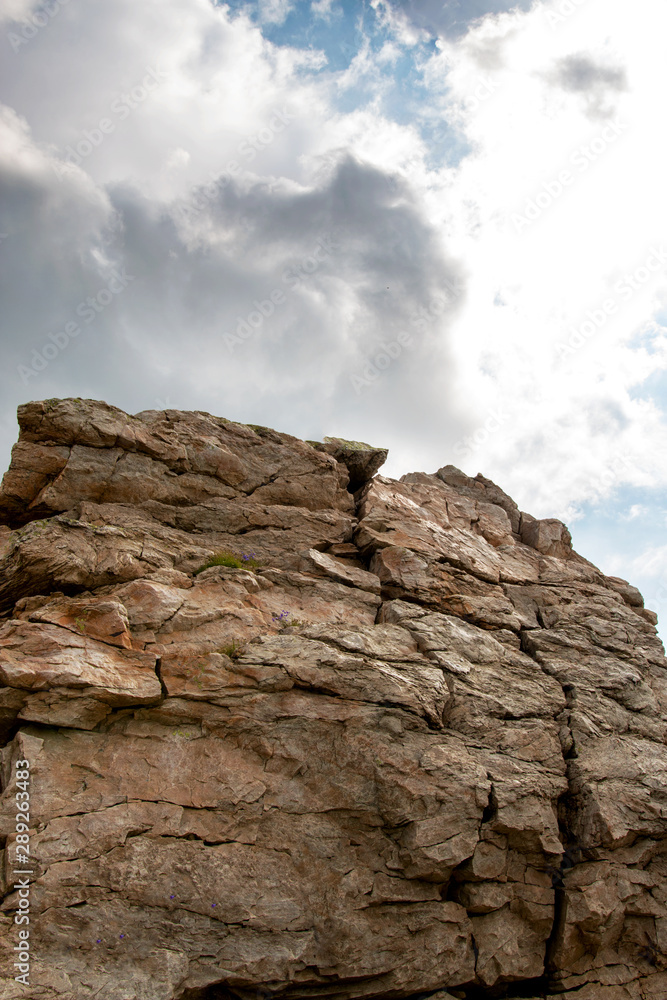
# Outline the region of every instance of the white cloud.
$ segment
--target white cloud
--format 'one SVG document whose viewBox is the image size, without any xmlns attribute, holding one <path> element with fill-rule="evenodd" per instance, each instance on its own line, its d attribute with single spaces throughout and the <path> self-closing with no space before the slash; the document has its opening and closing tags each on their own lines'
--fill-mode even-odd
<svg viewBox="0 0 667 1000">
<path fill-rule="evenodd" d="M 665 329 L 651 324 L 659 350 L 650 353 L 631 344 L 633 336 L 646 327 L 665 301 L 665 264 L 643 281 L 651 247 L 661 249 L 667 220 L 659 165 L 661 97 L 667 76 L 656 33 L 647 44 L 641 24 L 657 15 L 667 28 L 667 12 L 644 0 L 629 19 L 625 10 L 591 0 L 567 21 L 553 29 L 545 15 L 558 4 L 539 4 L 525 15 L 490 17 L 457 43 L 442 41 L 426 70 L 429 85 L 444 114 L 454 114 L 472 149 L 455 170 L 443 170 L 426 195 L 434 215 L 443 216 L 450 239 L 448 243 L 471 275 L 469 293 L 453 334 L 453 354 L 465 381 L 472 410 L 484 417 L 493 404 L 504 405 L 516 414 L 461 461 L 468 472 L 485 471 L 542 514 L 555 509 L 575 517 L 578 503 L 606 494 L 619 482 L 659 484 L 667 481 L 667 430 L 662 410 L 632 396 L 631 390 L 652 372 L 665 368 Z M 572 59 L 583 51 L 590 53 L 591 64 L 616 67 L 598 75 Z M 583 345 L 565 354 L 557 349 L 586 324 Z M 590 312 L 598 316 L 606 300 L 615 308 L 598 329 L 590 324 Z M 537 205 L 534 219 L 517 228 L 515 218 L 526 215 L 530 201 Z M 642 280 L 628 292 L 623 276 L 639 270 Z M 602 103 L 618 126 L 617 134 L 599 114 Z M 563 84 L 563 66 L 576 78 L 576 87 Z M 569 170 L 569 184 L 558 182 L 562 170 Z"/>
<path fill-rule="evenodd" d="M 21 24 L 27 20 L 32 12 L 37 6 L 37 0 L 4 0 L 0 11 L 0 24 L 17 25 Z"/>
<path fill-rule="evenodd" d="M 258 0 L 260 20 L 264 23 L 280 25 L 284 23 L 288 15 L 294 7 L 294 0 Z"/>
<path fill-rule="evenodd" d="M 621 515 L 621 520 L 628 521 L 632 521 L 637 519 L 646 517 L 649 513 L 649 508 L 641 504 L 632 504 L 626 513 Z"/>
<path fill-rule="evenodd" d="M 428 37 L 428 32 L 424 28 L 417 25 L 403 6 L 397 6 L 389 0 L 370 0 L 371 5 L 381 25 L 389 30 L 401 44 L 409 47 L 413 46 Z"/>
<path fill-rule="evenodd" d="M 311 5 L 311 11 L 316 16 L 328 20 L 333 16 L 335 12 L 333 8 L 334 0 L 312 0 Z M 338 13 L 341 13 L 339 9 Z"/>
<path fill-rule="evenodd" d="M 667 545 L 649 546 L 639 555 L 630 561 L 629 565 L 631 573 L 637 577 L 650 578 L 656 581 L 660 581 L 665 587 L 663 598 L 667 604 Z"/>
</svg>

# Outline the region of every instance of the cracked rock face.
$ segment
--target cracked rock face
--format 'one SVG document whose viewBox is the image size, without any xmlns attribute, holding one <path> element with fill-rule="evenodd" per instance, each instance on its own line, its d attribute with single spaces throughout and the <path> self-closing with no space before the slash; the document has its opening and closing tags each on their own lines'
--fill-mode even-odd
<svg viewBox="0 0 667 1000">
<path fill-rule="evenodd" d="M 133 417 L 97 401 L 49 400 L 19 408 L 21 434 L 0 492 L 0 727 L 2 735 L 0 999 L 223 1000 L 432 997 L 436 1000 L 567 996 L 581 1000 L 664 1000 L 667 995 L 667 662 L 650 613 L 634 586 L 603 574 L 574 551 L 565 525 L 523 514 L 501 489 L 480 475 L 471 479 L 452 466 L 391 480 L 375 474 L 385 451 L 332 438 L 321 445 L 199 413 L 148 411 Z M 15 761 L 30 760 L 30 988 L 13 980 L 17 933 Z"/>
</svg>

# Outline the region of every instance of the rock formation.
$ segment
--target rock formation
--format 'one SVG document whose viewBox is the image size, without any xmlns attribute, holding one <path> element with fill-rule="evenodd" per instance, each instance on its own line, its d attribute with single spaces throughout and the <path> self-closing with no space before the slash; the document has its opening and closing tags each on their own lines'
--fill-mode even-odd
<svg viewBox="0 0 667 1000">
<path fill-rule="evenodd" d="M 2 731 L 2 874 L 0 998 L 155 1000 L 382 998 L 570 998 L 578 1000 L 664 1000 L 667 996 L 667 665 L 652 614 L 629 583 L 605 575 L 573 551 L 565 525 L 528 516 L 493 482 L 446 466 L 433 475 L 412 472 L 397 482 L 375 474 L 386 452 L 332 438 L 321 444 L 197 412 L 147 411 L 133 417 L 100 402 L 69 399 L 30 403 L 19 409 L 20 436 L 0 493 L 0 719 Z M 30 761 L 30 987 L 14 981 L 18 928 L 15 761 Z"/>
</svg>

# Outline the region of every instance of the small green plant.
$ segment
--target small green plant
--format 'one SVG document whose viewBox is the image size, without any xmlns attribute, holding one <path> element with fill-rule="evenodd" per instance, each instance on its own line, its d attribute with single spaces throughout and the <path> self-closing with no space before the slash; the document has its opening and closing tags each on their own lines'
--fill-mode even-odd
<svg viewBox="0 0 667 1000">
<path fill-rule="evenodd" d="M 227 656 L 231 659 L 235 660 L 241 657 L 245 651 L 245 645 L 238 643 L 234 640 L 229 644 L 220 648 L 218 652 Z"/>
<path fill-rule="evenodd" d="M 92 613 L 92 609 L 89 608 L 82 611 L 80 615 L 73 620 L 75 624 L 80 633 L 84 634 L 87 626 L 87 620 L 91 613 Z"/>
<path fill-rule="evenodd" d="M 202 572 L 206 569 L 216 566 L 223 566 L 231 568 L 257 569 L 261 564 L 256 558 L 254 552 L 248 553 L 243 553 L 240 558 L 235 555 L 231 552 L 225 550 L 215 554 L 205 563 L 200 568 L 196 570 L 194 576 Z"/>
<path fill-rule="evenodd" d="M 195 575 L 209 568 L 216 566 L 223 566 L 233 568 L 242 568 L 243 564 L 241 560 L 237 558 L 234 554 L 228 551 L 222 551 L 215 554 L 198 569 L 195 571 Z"/>
</svg>

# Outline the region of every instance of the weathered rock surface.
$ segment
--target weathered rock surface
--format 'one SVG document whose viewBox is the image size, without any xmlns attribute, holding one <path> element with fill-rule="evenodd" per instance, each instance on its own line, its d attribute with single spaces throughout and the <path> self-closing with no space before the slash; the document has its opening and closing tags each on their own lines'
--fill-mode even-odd
<svg viewBox="0 0 667 1000">
<path fill-rule="evenodd" d="M 168 1000 L 432 997 L 436 1000 L 567 996 L 579 1000 L 664 1000 L 667 995 L 667 660 L 640 594 L 626 581 L 606 577 L 573 550 L 566 526 L 524 514 L 498 486 L 450 467 L 393 480 L 375 475 L 387 452 L 336 438 L 312 443 L 198 413 L 148 411 L 133 417 L 97 401 L 52 400 L 19 408 L 21 434 L 0 492 L 0 723 L 2 733 L 0 998 Z M 15 761 L 30 760 L 30 988 L 13 979 L 18 913 Z"/>
</svg>

